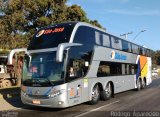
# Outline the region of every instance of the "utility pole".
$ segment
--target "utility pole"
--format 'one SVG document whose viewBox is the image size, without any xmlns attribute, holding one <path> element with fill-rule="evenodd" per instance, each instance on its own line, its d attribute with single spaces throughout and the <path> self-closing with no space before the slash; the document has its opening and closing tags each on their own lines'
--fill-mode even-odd
<svg viewBox="0 0 160 117">
<path fill-rule="evenodd" d="M 120 34 L 120 36 L 125 36 L 125 39 L 128 39 L 128 35 L 131 34 L 133 34 L 133 32 L 127 32 L 129 33 Z"/>
<path fill-rule="evenodd" d="M 146 31 L 147 30 L 141 30 L 141 31 L 137 33 L 137 35 L 131 40 L 133 41 L 142 33 Z"/>
</svg>

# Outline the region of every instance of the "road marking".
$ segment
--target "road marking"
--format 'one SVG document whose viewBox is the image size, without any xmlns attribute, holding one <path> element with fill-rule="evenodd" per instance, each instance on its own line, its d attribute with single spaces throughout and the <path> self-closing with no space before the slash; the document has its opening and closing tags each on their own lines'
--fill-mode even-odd
<svg viewBox="0 0 160 117">
<path fill-rule="evenodd" d="M 84 113 L 74 116 L 75 117 L 81 117 L 93 112 L 101 109 L 105 107 L 107 107 L 116 103 L 120 102 L 120 100 L 118 100 L 116 101 L 103 106 L 96 108 Z"/>
</svg>

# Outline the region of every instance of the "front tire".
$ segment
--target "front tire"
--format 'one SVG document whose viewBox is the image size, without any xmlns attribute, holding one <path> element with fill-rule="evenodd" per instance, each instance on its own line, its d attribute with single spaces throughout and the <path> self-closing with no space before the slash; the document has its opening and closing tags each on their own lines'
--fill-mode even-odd
<svg viewBox="0 0 160 117">
<path fill-rule="evenodd" d="M 98 102 L 100 98 L 100 93 L 98 85 L 95 85 L 92 90 L 92 97 L 90 98 L 92 98 L 90 102 L 89 103 L 93 105 L 98 103 Z"/>
</svg>

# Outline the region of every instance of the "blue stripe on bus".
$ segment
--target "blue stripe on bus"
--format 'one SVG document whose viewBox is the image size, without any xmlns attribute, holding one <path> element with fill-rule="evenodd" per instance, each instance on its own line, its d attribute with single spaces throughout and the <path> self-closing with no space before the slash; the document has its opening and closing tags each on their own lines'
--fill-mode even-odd
<svg viewBox="0 0 160 117">
<path fill-rule="evenodd" d="M 28 94 L 32 94 L 32 88 L 28 87 L 27 90 Z"/>
<path fill-rule="evenodd" d="M 138 67 L 136 75 L 136 81 L 139 77 L 141 72 L 140 63 L 140 58 L 138 61 Z"/>
<path fill-rule="evenodd" d="M 48 95 L 51 91 L 53 87 L 49 88 L 44 94 L 44 95 Z"/>
</svg>

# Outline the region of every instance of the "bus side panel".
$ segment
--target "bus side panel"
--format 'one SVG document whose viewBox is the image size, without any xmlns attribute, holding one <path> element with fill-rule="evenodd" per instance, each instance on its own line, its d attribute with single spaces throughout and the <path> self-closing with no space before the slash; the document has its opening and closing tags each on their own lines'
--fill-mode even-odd
<svg viewBox="0 0 160 117">
<path fill-rule="evenodd" d="M 112 82 L 113 84 L 114 93 L 117 93 L 132 89 L 136 88 L 135 87 L 135 83 L 134 85 L 135 79 L 135 75 L 128 75 L 126 76 L 116 76 L 106 77 L 90 78 L 89 81 L 89 86 L 90 98 L 91 100 L 91 95 L 92 89 L 96 83 L 101 83 L 103 87 L 103 89 L 105 88 L 108 82 Z"/>
<path fill-rule="evenodd" d="M 68 99 L 69 106 L 74 106 L 72 105 L 80 104 L 81 103 L 82 95 L 83 95 L 82 90 L 82 79 L 79 79 L 72 81 L 66 84 L 68 84 L 68 97 L 67 95 Z"/>
<path fill-rule="evenodd" d="M 139 55 L 137 57 L 137 62 L 136 63 L 138 64 L 138 68 L 136 76 L 136 81 L 140 76 L 143 80 L 143 78 L 146 78 L 146 82 L 147 80 L 146 84 L 149 85 L 152 81 L 151 76 L 152 62 L 150 57 L 147 57 Z"/>
<path fill-rule="evenodd" d="M 152 74 L 151 76 L 152 68 L 152 62 L 151 57 L 147 57 L 148 64 L 148 68 L 147 79 L 147 85 L 149 85 L 152 81 Z"/>
</svg>

